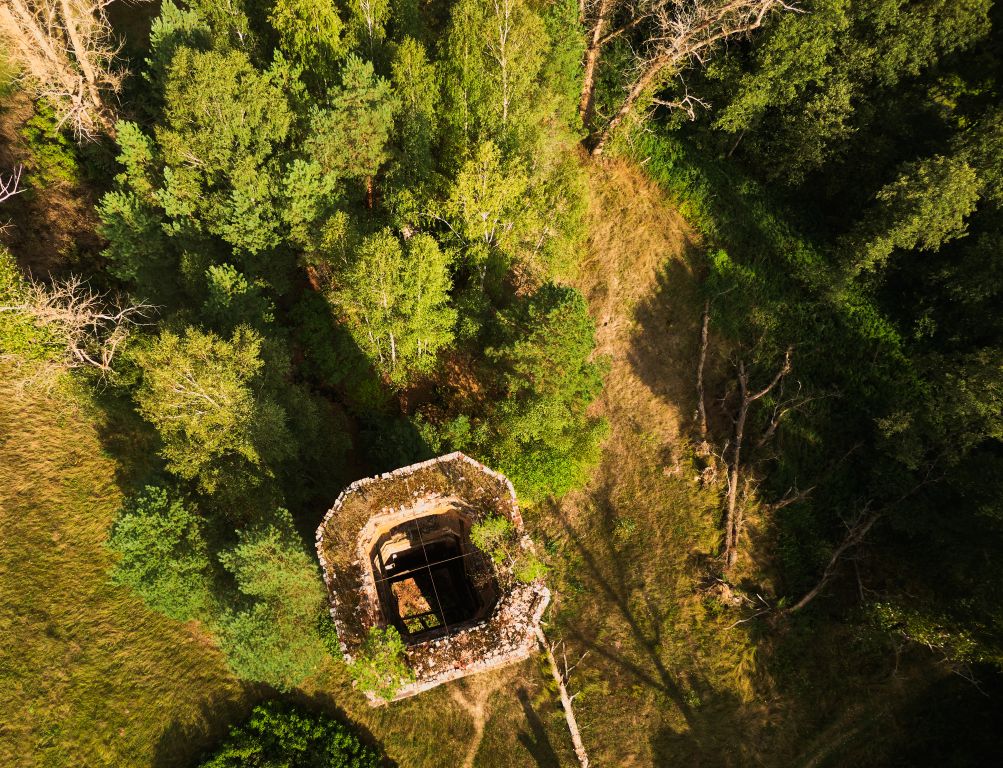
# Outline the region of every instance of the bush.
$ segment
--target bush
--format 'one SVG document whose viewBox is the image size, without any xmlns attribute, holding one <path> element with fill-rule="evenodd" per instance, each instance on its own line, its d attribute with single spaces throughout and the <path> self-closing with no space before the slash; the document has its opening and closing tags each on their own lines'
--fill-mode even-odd
<svg viewBox="0 0 1003 768">
<path fill-rule="evenodd" d="M 206 615 L 211 603 L 211 567 L 204 533 L 205 521 L 177 498 L 173 498 L 166 489 L 149 485 L 140 496 L 128 503 L 112 529 L 108 545 L 121 558 L 112 571 L 112 578 L 116 583 L 130 587 L 153 609 L 177 620 L 185 620 Z"/>
<path fill-rule="evenodd" d="M 352 676 L 361 690 L 372 693 L 386 700 L 392 699 L 403 686 L 414 681 L 415 677 L 413 672 L 408 666 L 404 656 L 405 646 L 399 632 L 393 627 L 381 628 L 371 627 L 363 646 L 351 667 Z"/>
<path fill-rule="evenodd" d="M 470 534 L 472 543 L 481 551 L 489 554 L 495 564 L 509 564 L 515 579 L 526 584 L 544 578 L 549 570 L 545 564 L 533 553 L 522 549 L 519 544 L 516 530 L 513 524 L 507 517 L 496 515 L 487 518 L 473 525 Z"/>
<path fill-rule="evenodd" d="M 208 759 L 201 763 L 200 768 L 375 768 L 380 765 L 380 756 L 373 750 L 366 746 L 343 724 L 326 716 L 311 714 L 271 702 L 255 707 L 248 721 L 242 725 L 231 728 L 229 737 L 219 750 Z"/>
<path fill-rule="evenodd" d="M 239 608 L 228 610 L 218 622 L 221 645 L 234 672 L 244 679 L 267 683 L 281 690 L 289 689 L 314 671 L 324 658 L 325 649 L 317 630 L 317 619 L 325 609 L 325 593 L 316 564 L 305 552 L 290 515 L 285 509 L 278 509 L 270 520 L 239 533 L 237 547 L 219 555 L 220 562 L 234 575 L 240 594 Z"/>
</svg>

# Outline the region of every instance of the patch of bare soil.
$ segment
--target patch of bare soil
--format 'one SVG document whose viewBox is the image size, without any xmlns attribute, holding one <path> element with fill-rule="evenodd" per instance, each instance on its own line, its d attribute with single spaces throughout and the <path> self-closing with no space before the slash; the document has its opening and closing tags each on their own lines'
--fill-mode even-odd
<svg viewBox="0 0 1003 768">
<path fill-rule="evenodd" d="M 6 172 L 22 164 L 25 168 L 22 180 L 31 188 L 5 202 L 0 209 L 0 225 L 7 224 L 0 232 L 0 243 L 8 248 L 26 273 L 42 278 L 66 270 L 83 254 L 94 253 L 102 246 L 96 231 L 98 222 L 95 210 L 95 193 L 85 185 L 59 180 L 42 184 L 33 179 L 36 164 L 21 130 L 33 113 L 33 102 L 27 93 L 20 91 L 11 96 L 0 111 L 0 171 Z"/>
</svg>

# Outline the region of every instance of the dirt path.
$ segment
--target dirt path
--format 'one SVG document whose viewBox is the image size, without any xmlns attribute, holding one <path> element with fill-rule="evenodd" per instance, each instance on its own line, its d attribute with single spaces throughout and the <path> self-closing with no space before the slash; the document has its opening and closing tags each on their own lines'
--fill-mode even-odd
<svg viewBox="0 0 1003 768">
<path fill-rule="evenodd" d="M 510 668 L 493 674 L 479 675 L 450 686 L 450 696 L 467 711 L 473 721 L 474 733 L 469 745 L 467 754 L 462 764 L 462 768 L 472 768 L 484 736 L 484 730 L 490 714 L 487 705 L 492 695 L 510 682 L 512 675 Z"/>
</svg>

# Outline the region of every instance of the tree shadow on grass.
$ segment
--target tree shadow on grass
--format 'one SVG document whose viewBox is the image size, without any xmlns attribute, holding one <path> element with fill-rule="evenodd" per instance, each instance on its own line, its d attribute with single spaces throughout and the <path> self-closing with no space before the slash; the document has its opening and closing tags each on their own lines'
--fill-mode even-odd
<svg viewBox="0 0 1003 768">
<path fill-rule="evenodd" d="M 544 724 L 533 706 L 528 693 L 524 687 L 520 687 L 516 693 L 526 717 L 530 732 L 520 730 L 518 734 L 518 740 L 527 750 L 533 758 L 538 768 L 560 768 L 560 761 L 551 743 Z"/>
<path fill-rule="evenodd" d="M 743 760 L 753 758 L 741 742 L 755 729 L 758 710 L 748 708 L 736 692 L 716 687 L 690 662 L 682 675 L 670 668 L 665 659 L 665 648 L 674 642 L 664 634 L 675 599 L 671 587 L 651 579 L 651 574 L 640 574 L 631 566 L 636 562 L 616 551 L 613 544 L 616 540 L 613 525 L 618 518 L 611 480 L 593 487 L 589 494 L 594 507 L 586 530 L 580 522 L 576 527 L 558 505 L 553 511 L 579 560 L 579 574 L 597 588 L 604 608 L 621 620 L 627 631 L 627 642 L 614 644 L 614 640 L 605 640 L 589 625 L 573 619 L 568 625 L 569 637 L 605 661 L 624 671 L 642 686 L 654 692 L 659 719 L 649 733 L 649 747 L 657 765 L 720 764 L 743 764 Z M 681 723 L 674 715 L 673 709 L 681 715 Z"/>
<path fill-rule="evenodd" d="M 194 721 L 175 721 L 164 730 L 158 738 L 152 763 L 153 768 L 193 768 L 206 759 L 225 741 L 231 727 L 239 725 L 248 718 L 254 706 L 269 700 L 276 700 L 286 702 L 305 712 L 320 713 L 338 720 L 357 736 L 363 744 L 380 756 L 380 764 L 386 768 L 396 768 L 396 763 L 387 756 L 384 746 L 367 728 L 351 720 L 328 693 L 309 695 L 297 691 L 286 696 L 268 696 L 269 688 L 262 686 L 247 686 L 249 694 L 246 698 L 230 698 L 202 703 Z"/>
<path fill-rule="evenodd" d="M 699 263 L 700 257 L 695 247 L 689 245 L 685 262 L 675 259 L 668 261 L 658 276 L 655 288 L 635 309 L 633 318 L 637 328 L 628 353 L 628 359 L 634 372 L 655 398 L 670 406 L 678 413 L 683 424 L 687 424 L 696 407 L 696 373 L 700 344 L 700 329 L 703 307 L 703 299 L 698 280 L 689 264 Z M 717 378 L 716 356 L 709 355 L 706 377 Z M 707 390 L 713 392 L 712 381 Z"/>
<path fill-rule="evenodd" d="M 225 738 L 230 726 L 246 719 L 254 705 L 263 695 L 264 689 L 254 686 L 245 686 L 245 696 L 231 697 L 201 702 L 196 713 L 184 720 L 175 720 L 162 731 L 157 739 L 151 764 L 153 768 L 190 768 L 198 764 L 199 759 Z"/>
</svg>

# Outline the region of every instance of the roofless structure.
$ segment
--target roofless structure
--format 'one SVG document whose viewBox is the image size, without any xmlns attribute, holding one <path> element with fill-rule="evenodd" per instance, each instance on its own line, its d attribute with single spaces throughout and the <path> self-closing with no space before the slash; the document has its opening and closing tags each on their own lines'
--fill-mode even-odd
<svg viewBox="0 0 1003 768">
<path fill-rule="evenodd" d="M 396 699 L 407 697 L 454 679 L 528 658 L 537 642 L 536 631 L 551 594 L 541 580 L 526 584 L 515 579 L 508 564 L 497 564 L 473 545 L 470 536 L 472 526 L 490 517 L 504 516 L 513 523 L 521 549 L 531 550 L 511 483 L 504 476 L 458 452 L 352 483 L 338 498 L 318 528 L 316 543 L 342 652 L 351 664 L 371 627 L 396 627 L 406 645 L 406 659 L 416 678 L 398 692 Z"/>
</svg>

